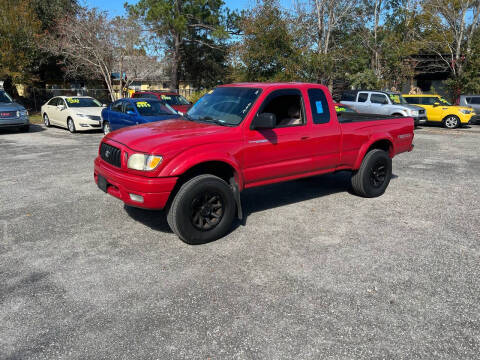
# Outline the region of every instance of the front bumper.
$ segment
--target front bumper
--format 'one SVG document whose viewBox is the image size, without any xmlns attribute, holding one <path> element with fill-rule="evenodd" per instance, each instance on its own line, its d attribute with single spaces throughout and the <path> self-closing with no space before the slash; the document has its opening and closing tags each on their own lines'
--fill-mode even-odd
<svg viewBox="0 0 480 360">
<path fill-rule="evenodd" d="M 414 121 L 414 125 L 416 126 L 420 124 L 425 124 L 427 121 L 427 117 L 425 115 L 421 115 L 423 116 L 413 117 Z"/>
<path fill-rule="evenodd" d="M 94 120 L 86 118 L 76 117 L 74 118 L 75 122 L 76 130 L 79 131 L 85 130 L 100 129 L 102 128 L 102 121 L 100 120 Z"/>
<path fill-rule="evenodd" d="M 15 127 L 29 125 L 29 118 L 27 117 L 16 117 L 14 118 L 1 118 L 0 121 L 0 128 L 13 127 Z"/>
<path fill-rule="evenodd" d="M 98 185 L 99 176 L 102 176 L 107 182 L 106 192 L 111 195 L 121 200 L 127 205 L 141 208 L 158 210 L 164 208 L 173 189 L 178 179 L 177 177 L 149 178 L 130 174 L 125 172 L 120 169 L 116 169 L 104 162 L 101 158 L 97 157 L 94 162 L 94 179 Z M 135 201 L 131 199 L 131 194 L 143 197 L 143 201 Z"/>
<path fill-rule="evenodd" d="M 473 115 L 468 124 L 473 125 L 480 125 L 480 115 Z"/>
</svg>

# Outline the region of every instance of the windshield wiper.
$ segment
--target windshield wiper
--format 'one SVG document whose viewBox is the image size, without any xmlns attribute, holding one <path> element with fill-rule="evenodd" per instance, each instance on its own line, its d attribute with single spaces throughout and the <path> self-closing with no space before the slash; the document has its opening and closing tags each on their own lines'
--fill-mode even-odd
<svg viewBox="0 0 480 360">
<path fill-rule="evenodd" d="M 215 119 L 209 116 L 203 116 L 205 117 L 200 117 L 195 120 L 202 121 L 216 124 L 223 126 L 227 126 L 231 125 L 229 124 L 224 121 L 217 119 Z"/>
</svg>

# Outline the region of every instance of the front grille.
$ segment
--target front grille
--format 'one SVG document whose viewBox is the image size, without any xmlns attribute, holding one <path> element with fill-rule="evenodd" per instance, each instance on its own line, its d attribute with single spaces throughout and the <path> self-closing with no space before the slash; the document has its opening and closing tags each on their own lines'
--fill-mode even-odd
<svg viewBox="0 0 480 360">
<path fill-rule="evenodd" d="M 95 120 L 100 121 L 101 119 L 101 117 L 100 116 L 96 116 L 92 115 L 88 117 L 92 120 Z"/>
<path fill-rule="evenodd" d="M 100 157 L 105 161 L 110 164 L 120 168 L 121 166 L 121 151 L 120 149 L 110 145 L 106 143 L 102 143 L 100 149 Z"/>
<path fill-rule="evenodd" d="M 0 111 L 0 118 L 11 118 L 16 117 L 16 111 Z"/>
<path fill-rule="evenodd" d="M 419 110 L 419 114 L 422 115 L 426 114 L 425 113 L 425 110 Z"/>
</svg>

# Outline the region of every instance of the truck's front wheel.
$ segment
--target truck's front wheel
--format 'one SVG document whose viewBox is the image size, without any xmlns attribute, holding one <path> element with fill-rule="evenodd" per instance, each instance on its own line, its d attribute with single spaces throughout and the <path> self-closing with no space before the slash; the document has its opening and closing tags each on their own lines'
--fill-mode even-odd
<svg viewBox="0 0 480 360">
<path fill-rule="evenodd" d="M 167 217 L 168 224 L 174 232 L 180 239 L 189 244 L 200 244 L 215 240 L 225 235 L 231 228 L 235 213 L 236 205 L 231 187 L 224 180 L 212 175 L 200 175 L 191 179 L 182 185 L 172 202 Z"/>
<path fill-rule="evenodd" d="M 353 174 L 351 181 L 354 192 L 359 195 L 368 198 L 380 196 L 384 193 L 390 181 L 392 173 L 392 161 L 387 152 L 379 149 L 373 149 L 366 154 L 358 171 Z"/>
</svg>

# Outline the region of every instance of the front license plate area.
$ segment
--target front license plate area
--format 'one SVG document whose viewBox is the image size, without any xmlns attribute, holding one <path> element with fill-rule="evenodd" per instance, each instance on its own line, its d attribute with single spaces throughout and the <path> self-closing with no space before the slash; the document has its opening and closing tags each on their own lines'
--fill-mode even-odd
<svg viewBox="0 0 480 360">
<path fill-rule="evenodd" d="M 99 175 L 98 174 L 98 179 L 97 184 L 100 189 L 104 192 L 107 193 L 107 188 L 108 184 L 106 180 L 103 176 Z"/>
</svg>

